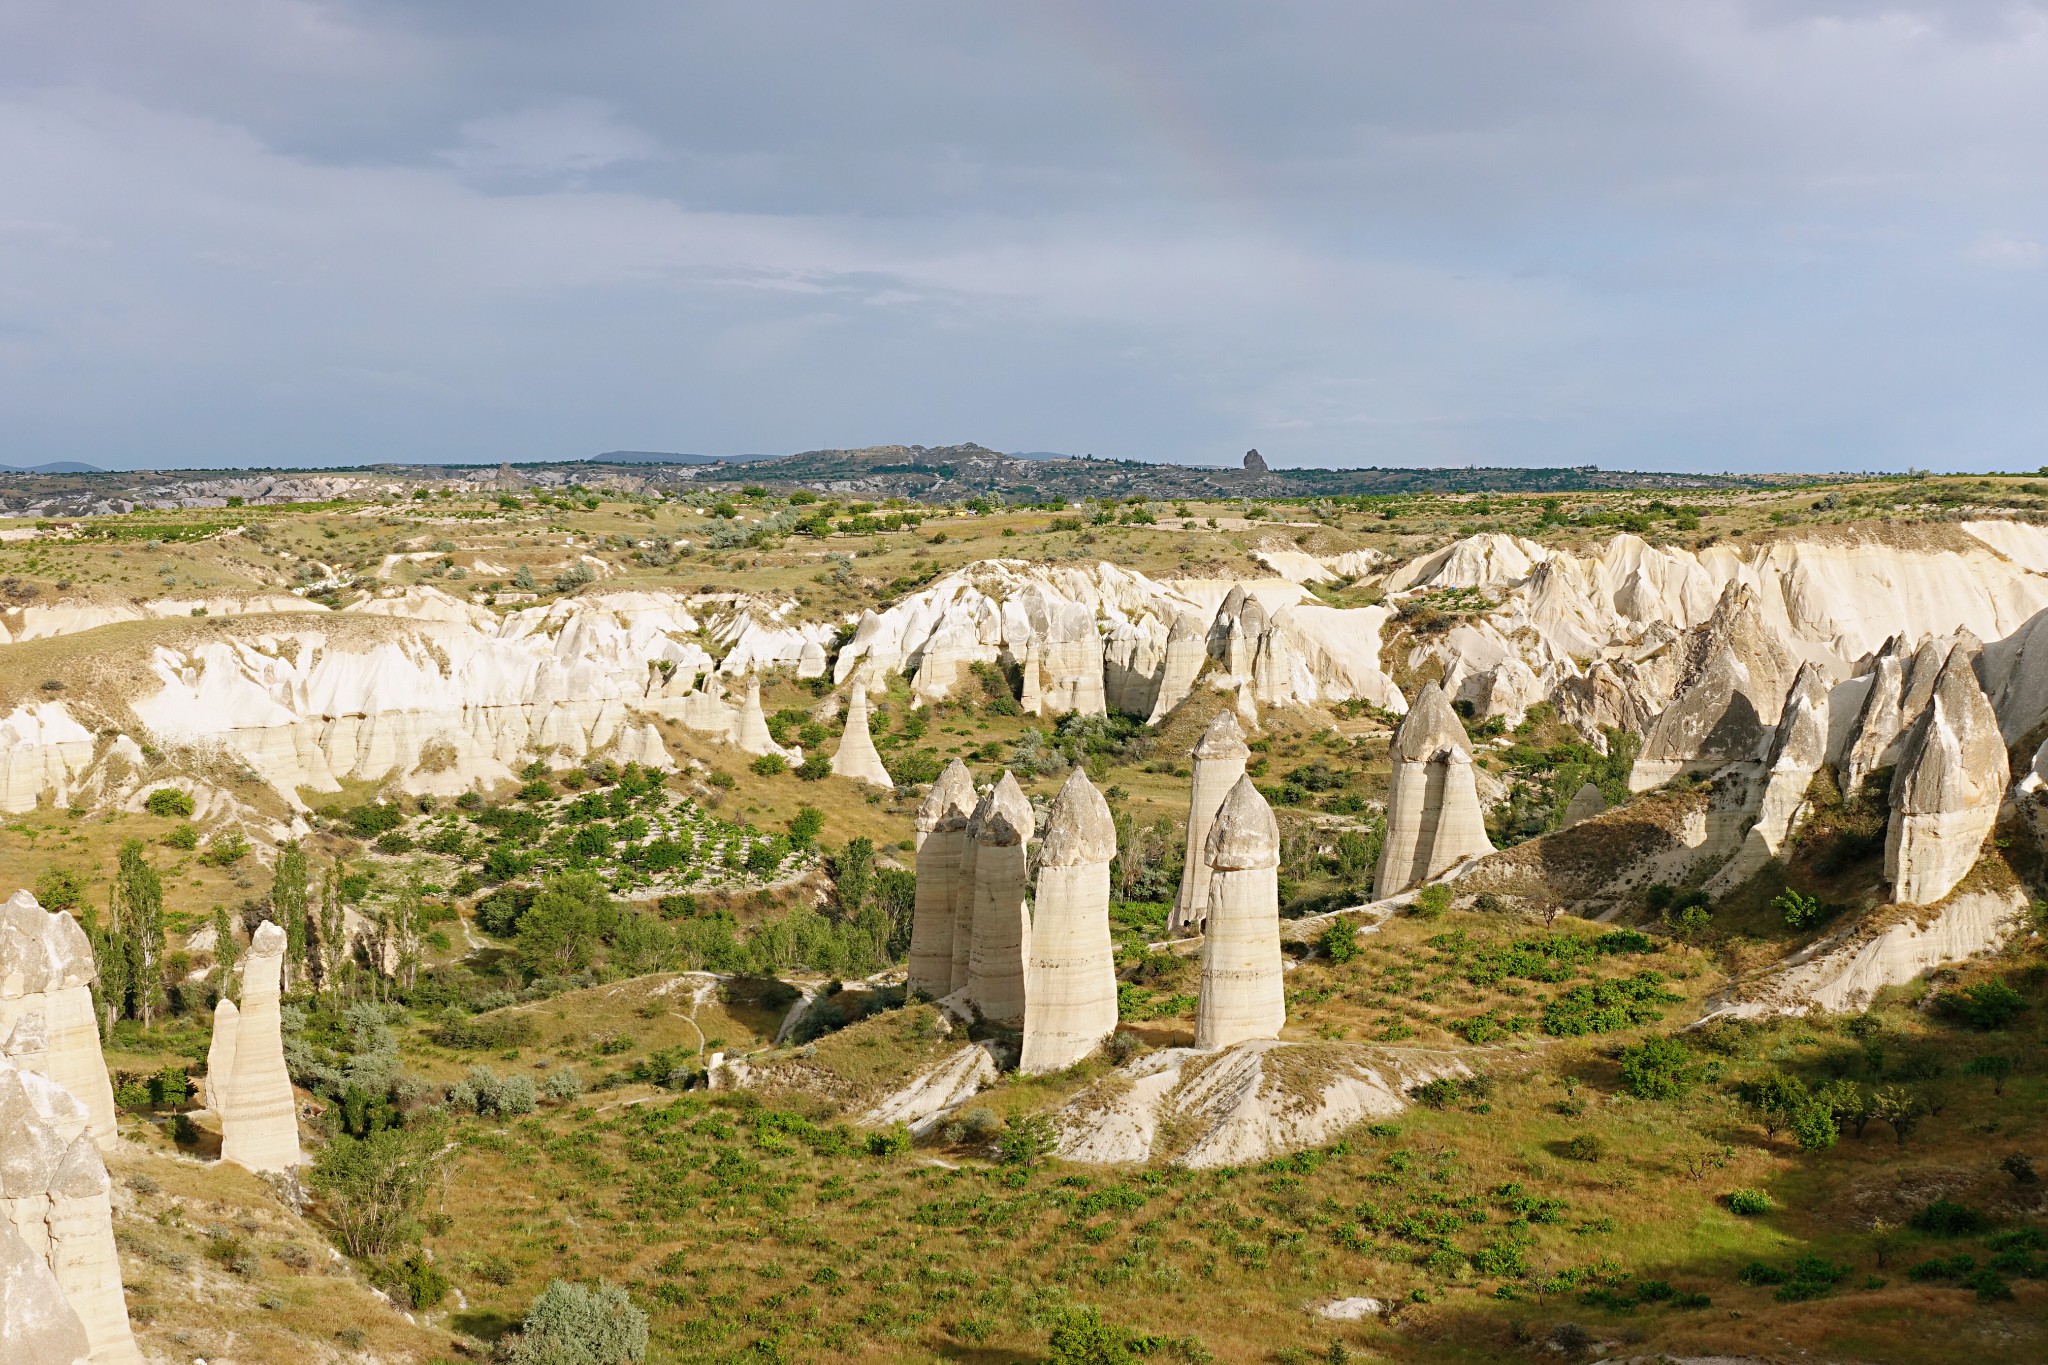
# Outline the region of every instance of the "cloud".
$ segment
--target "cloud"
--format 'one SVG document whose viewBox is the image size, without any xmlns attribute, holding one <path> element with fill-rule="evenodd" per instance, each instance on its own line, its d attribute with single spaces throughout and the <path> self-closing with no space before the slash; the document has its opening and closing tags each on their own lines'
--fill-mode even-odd
<svg viewBox="0 0 2048 1365">
<path fill-rule="evenodd" d="M 441 154 L 452 165 L 467 172 L 503 172 L 531 176 L 548 176 L 589 172 L 624 162 L 654 159 L 661 155 L 660 143 L 649 134 L 620 120 L 616 106 L 590 99 L 561 99 L 511 112 L 472 119 L 461 125 L 461 142 Z"/>
<path fill-rule="evenodd" d="M 1988 234 L 1975 239 L 1966 252 L 1968 259 L 1981 264 L 2008 269 L 2036 269 L 2048 260 L 2048 247 L 2035 238 L 2005 234 Z"/>
</svg>

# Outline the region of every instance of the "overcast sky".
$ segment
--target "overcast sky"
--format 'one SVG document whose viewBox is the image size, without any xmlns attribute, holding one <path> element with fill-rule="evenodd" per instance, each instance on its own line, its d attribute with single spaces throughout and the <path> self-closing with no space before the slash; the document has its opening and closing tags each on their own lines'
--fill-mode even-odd
<svg viewBox="0 0 2048 1365">
<path fill-rule="evenodd" d="M 1675 469 L 2029 468 L 2048 464 L 2048 4 L 1422 0 L 1411 3 L 922 4 L 299 0 L 6 0 L 0 7 L 0 465 L 73 458 L 111 466 L 577 458 L 616 448 L 736 454 L 903 441 L 1222 463 L 1257 445 L 1273 464 L 1574 464 Z"/>
</svg>

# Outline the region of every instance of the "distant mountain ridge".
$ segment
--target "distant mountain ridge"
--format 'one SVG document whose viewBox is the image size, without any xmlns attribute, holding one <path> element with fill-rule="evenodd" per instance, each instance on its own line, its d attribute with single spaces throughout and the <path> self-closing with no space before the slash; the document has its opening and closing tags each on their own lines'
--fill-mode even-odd
<svg viewBox="0 0 2048 1365">
<path fill-rule="evenodd" d="M 0 465 L 0 472 L 9 473 L 58 474 L 61 473 L 98 473 L 107 472 L 96 466 L 76 461 L 55 461 L 33 466 L 24 467 L 7 465 Z"/>
</svg>

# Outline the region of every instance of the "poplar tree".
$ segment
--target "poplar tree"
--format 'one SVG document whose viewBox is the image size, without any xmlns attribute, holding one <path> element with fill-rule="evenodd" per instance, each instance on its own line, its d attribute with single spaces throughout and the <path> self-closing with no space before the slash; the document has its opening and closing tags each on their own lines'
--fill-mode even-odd
<svg viewBox="0 0 2048 1365">
<path fill-rule="evenodd" d="M 295 983 L 302 984 L 307 975 L 307 957 L 309 912 L 309 868 L 303 849 L 298 841 L 289 841 L 280 846 L 270 897 L 271 917 L 287 934 L 283 988 L 290 990 Z"/>
<path fill-rule="evenodd" d="M 239 955 L 239 951 L 225 906 L 217 904 L 213 907 L 216 940 L 215 955 L 217 974 L 216 995 L 218 999 L 234 999 L 237 980 L 234 969 Z"/>
<path fill-rule="evenodd" d="M 144 844 L 138 839 L 129 839 L 121 846 L 114 886 L 114 899 L 129 975 L 129 1012 L 146 1026 L 150 1025 L 163 998 L 162 963 L 165 941 L 162 880 L 144 855 Z"/>
<path fill-rule="evenodd" d="M 340 894 L 341 864 L 338 860 L 329 866 L 323 882 L 318 921 L 321 985 L 323 992 L 332 993 L 338 990 L 347 953 L 345 913 Z"/>
</svg>

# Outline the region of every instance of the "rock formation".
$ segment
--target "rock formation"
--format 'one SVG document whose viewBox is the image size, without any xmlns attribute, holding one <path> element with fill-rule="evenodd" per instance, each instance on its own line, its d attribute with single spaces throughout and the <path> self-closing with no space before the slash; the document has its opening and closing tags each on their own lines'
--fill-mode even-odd
<svg viewBox="0 0 2048 1365">
<path fill-rule="evenodd" d="M 1085 715 L 1103 715 L 1107 709 L 1104 684 L 1102 639 L 1092 612 L 1084 604 L 1066 604 L 1053 615 L 1040 660 L 1045 677 L 1041 708 L 1050 714 L 1077 713 Z"/>
<path fill-rule="evenodd" d="M 995 789 L 991 787 L 979 795 L 964 828 L 954 894 L 955 917 L 951 948 L 952 958 L 951 993 L 963 992 L 970 984 L 976 917 L 980 830 L 992 807 Z"/>
<path fill-rule="evenodd" d="M 31 893 L 18 889 L 0 910 L 0 1037 L 17 1066 L 49 1077 L 85 1106 L 92 1136 L 102 1149 L 111 1149 L 117 1138 L 116 1113 L 90 989 L 99 976 L 90 944 L 77 922 L 67 913 L 44 911 Z M 26 1024 L 18 1044 L 10 1040 Z"/>
<path fill-rule="evenodd" d="M 933 997 L 946 996 L 953 988 L 953 938 L 962 888 L 959 873 L 968 820 L 976 800 L 970 774 L 957 758 L 943 770 L 916 814 L 915 894 L 907 979 L 911 989 Z"/>
<path fill-rule="evenodd" d="M 1074 769 L 1050 810 L 1041 843 L 1025 961 L 1023 1038 L 1019 1071 L 1025 1074 L 1058 1072 L 1089 1056 L 1115 1028 L 1118 1016 L 1117 984 L 1108 914 L 1111 863 L 1117 852 L 1116 830 L 1108 805 L 1080 768 Z"/>
<path fill-rule="evenodd" d="M 1492 852 L 1479 804 L 1469 739 L 1439 685 L 1431 682 L 1420 691 L 1412 708 L 1396 730 L 1390 746 L 1392 765 L 1385 840 L 1375 884 L 1375 896 L 1384 899 L 1439 876 L 1461 861 Z"/>
<path fill-rule="evenodd" d="M 1707 889 L 1717 895 L 1730 891 L 1780 853 L 1803 811 L 1808 787 L 1826 759 L 1829 734 L 1830 689 L 1825 675 L 1816 663 L 1803 664 L 1792 685 L 1767 754 L 1757 815 L 1736 854 L 1717 874 Z"/>
<path fill-rule="evenodd" d="M 112 1224 L 111 1184 L 102 1158 L 88 1133 L 89 1117 L 84 1104 L 45 1076 L 18 1068 L 12 1059 L 0 1059 L 0 1243 L 11 1236 L 46 1266 L 84 1333 L 93 1365 L 140 1365 L 141 1357 L 130 1330 Z M 0 1305 L 0 1343 L 42 1321 L 35 1335 L 51 1344 L 69 1339 L 61 1314 L 52 1321 L 47 1296 L 34 1295 L 40 1278 L 31 1272 L 0 1277 L 0 1287 L 10 1291 Z M 11 1291 L 19 1284 L 26 1295 L 18 1308 Z M 18 1267 L 21 1263 L 9 1252 L 0 1252 L 0 1259 Z"/>
<path fill-rule="evenodd" d="M 850 696 L 841 741 L 831 761 L 831 771 L 835 774 L 893 791 L 894 785 L 873 743 L 869 727 L 866 688 L 857 681 Z"/>
<path fill-rule="evenodd" d="M 1286 1019 L 1279 933 L 1277 873 L 1279 861 L 1279 832 L 1272 810 L 1248 777 L 1241 777 L 1222 803 L 1206 841 L 1204 855 L 1210 871 L 1209 905 L 1203 946 L 1195 1045 L 1202 1049 L 1220 1049 L 1248 1039 L 1277 1037 Z"/>
<path fill-rule="evenodd" d="M 1026 642 L 1020 666 L 1019 707 L 1023 714 L 1037 716 L 1043 712 L 1043 700 L 1038 640 L 1034 637 Z"/>
<path fill-rule="evenodd" d="M 9 1224 L 0 1224 L 0 1359 L 24 1365 L 87 1365 L 91 1348 L 82 1323 L 71 1307 L 47 1262 L 33 1253 Z"/>
<path fill-rule="evenodd" d="M 216 1007 L 214 1040 L 209 1049 L 208 1099 L 221 1123 L 223 1160 L 260 1172 L 282 1172 L 303 1163 L 298 1137 L 296 1103 L 283 1054 L 279 997 L 287 934 L 272 921 L 259 925 L 241 963 L 241 1007 L 224 998 Z M 212 1072 L 216 1057 L 228 1062 L 222 1079 Z"/>
<path fill-rule="evenodd" d="M 1175 614 L 1165 643 L 1161 675 L 1152 709 L 1147 719 L 1149 724 L 1156 724 L 1191 695 L 1208 656 L 1205 631 L 1199 618 L 1192 613 L 1183 611 Z"/>
<path fill-rule="evenodd" d="M 1208 835 L 1219 807 L 1244 774 L 1249 751 L 1240 726 L 1231 711 L 1220 711 L 1203 733 L 1192 751 L 1192 784 L 1181 886 L 1168 922 L 1168 933 L 1199 932 L 1208 907 L 1209 869 L 1205 856 Z"/>
<path fill-rule="evenodd" d="M 1567 805 L 1563 814 L 1561 828 L 1568 828 L 1604 813 L 1608 807 L 1605 797 L 1594 783 L 1589 781 L 1583 784 Z"/>
<path fill-rule="evenodd" d="M 787 757 L 787 752 L 775 742 L 768 728 L 760 697 L 760 681 L 758 675 L 749 674 L 744 697 L 732 734 L 732 742 L 744 752 L 759 755 L 775 755 Z"/>
<path fill-rule="evenodd" d="M 1776 724 L 1796 667 L 1790 652 L 1765 621 L 1752 588 L 1733 582 L 1722 594 L 1709 621 L 1687 634 L 1674 698 L 1651 726 L 1629 780 L 1633 791 L 1649 790 L 1685 771 L 1711 770 L 1730 762 L 1760 760 Z"/>
<path fill-rule="evenodd" d="M 1892 812 L 1887 832 L 1885 871 L 1897 903 L 1929 905 L 1946 897 L 1975 864 L 1996 817 L 2010 773 L 2008 756 L 1996 716 L 1972 669 L 1974 651 L 1965 643 L 1953 646 L 1935 682 L 1928 706 L 1909 736 L 1892 785 Z"/>
<path fill-rule="evenodd" d="M 823 646 L 816 640 L 806 640 L 800 653 L 795 675 L 800 679 L 809 679 L 823 676 L 826 672 L 827 660 Z"/>
<path fill-rule="evenodd" d="M 1900 737 L 1905 724 L 1902 715 L 1904 680 L 1903 639 L 1896 634 L 1888 638 L 1873 660 L 1870 680 L 1839 767 L 1839 785 L 1844 798 L 1854 796 L 1870 773 L 1882 765 Z"/>
<path fill-rule="evenodd" d="M 972 831 L 976 847 L 974 873 L 974 922 L 968 981 L 969 1000 L 989 1022 L 1010 1027 L 1022 1027 L 1025 1015 L 1024 963 L 1030 951 L 1031 927 L 1027 902 L 1027 846 L 1036 825 L 1029 802 L 1013 776 L 1006 771 L 991 793 L 985 813 Z"/>
</svg>

